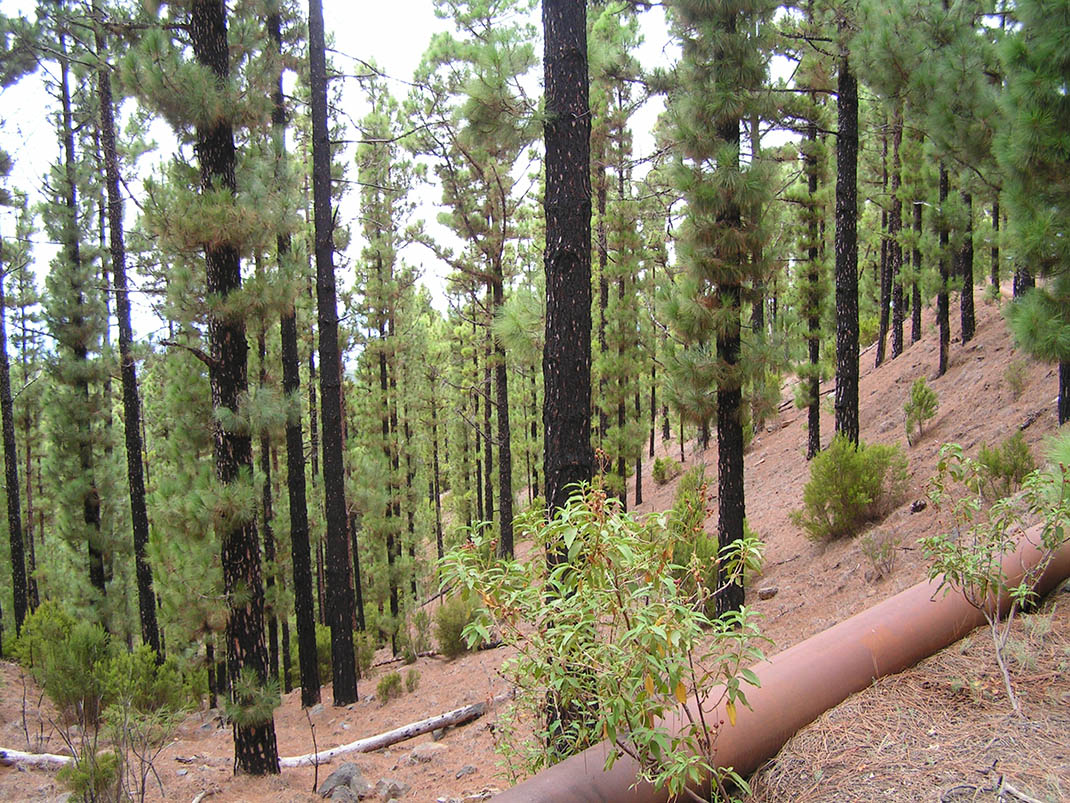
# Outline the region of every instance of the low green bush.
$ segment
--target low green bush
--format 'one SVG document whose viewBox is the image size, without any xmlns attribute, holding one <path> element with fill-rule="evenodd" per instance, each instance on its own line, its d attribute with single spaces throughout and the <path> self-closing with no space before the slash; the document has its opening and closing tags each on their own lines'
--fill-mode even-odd
<svg viewBox="0 0 1070 803">
<path fill-rule="evenodd" d="M 419 685 L 420 675 L 419 671 L 415 668 L 411 668 L 406 672 L 405 679 L 405 684 L 406 690 L 410 693 L 414 692 Z"/>
<path fill-rule="evenodd" d="M 924 423 L 935 416 L 938 404 L 937 394 L 928 386 L 924 377 L 919 377 L 912 385 L 909 400 L 904 406 L 906 432 L 908 444 L 912 444 L 921 437 Z M 918 435 L 914 436 L 915 427 Z"/>
<path fill-rule="evenodd" d="M 376 687 L 376 699 L 383 705 L 393 699 L 400 697 L 402 690 L 402 679 L 400 673 L 393 671 L 382 676 L 379 681 Z"/>
<path fill-rule="evenodd" d="M 1005 440 L 1000 446 L 991 448 L 986 444 L 981 445 L 978 456 L 979 476 L 983 484 L 982 493 L 986 498 L 993 500 L 1008 496 L 1020 488 L 1024 480 L 1036 467 L 1035 460 L 1022 432 L 1019 431 Z"/>
<path fill-rule="evenodd" d="M 652 469 L 652 476 L 655 483 L 659 485 L 663 485 L 680 475 L 683 466 L 677 461 L 669 457 L 657 457 L 654 461 Z"/>
<path fill-rule="evenodd" d="M 476 613 L 470 602 L 461 596 L 453 596 L 444 600 L 435 613 L 435 633 L 440 653 L 450 659 L 457 657 L 468 651 L 468 645 L 463 635 L 464 628 L 476 619 Z"/>
<path fill-rule="evenodd" d="M 898 446 L 877 444 L 867 446 L 861 443 L 857 446 L 841 435 L 835 435 L 828 449 L 816 456 L 811 463 L 811 477 L 804 489 L 804 507 L 792 514 L 792 521 L 804 529 L 811 540 L 835 539 L 856 535 L 865 523 L 881 519 L 902 501 L 908 489 L 909 480 L 907 459 Z"/>
<path fill-rule="evenodd" d="M 13 650 L 13 655 L 16 661 L 25 668 L 39 684 L 43 681 L 45 656 L 50 646 L 67 640 L 75 623 L 74 618 L 56 601 L 45 601 L 25 618 L 20 637 L 16 640 Z"/>
</svg>

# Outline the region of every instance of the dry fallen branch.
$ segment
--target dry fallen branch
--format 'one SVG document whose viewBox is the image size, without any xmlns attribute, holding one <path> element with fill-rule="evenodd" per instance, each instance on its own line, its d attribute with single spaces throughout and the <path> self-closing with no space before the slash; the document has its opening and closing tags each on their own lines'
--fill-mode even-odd
<svg viewBox="0 0 1070 803">
<path fill-rule="evenodd" d="M 338 755 L 356 752 L 371 752 L 415 737 L 439 729 L 464 724 L 482 716 L 496 704 L 512 696 L 508 693 L 496 697 L 489 701 L 480 702 L 460 708 L 341 746 L 314 753 L 280 759 L 280 767 L 294 767 L 328 762 Z"/>
<path fill-rule="evenodd" d="M 62 755 L 43 753 L 37 754 L 3 748 L 0 748 L 0 765 L 7 766 L 16 766 L 50 768 L 59 767 L 70 763 L 71 757 Z"/>
</svg>

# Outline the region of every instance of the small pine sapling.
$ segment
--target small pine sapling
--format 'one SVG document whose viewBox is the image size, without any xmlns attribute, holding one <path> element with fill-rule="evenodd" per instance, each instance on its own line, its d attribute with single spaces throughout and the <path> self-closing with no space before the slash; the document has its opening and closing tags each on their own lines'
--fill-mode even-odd
<svg viewBox="0 0 1070 803">
<path fill-rule="evenodd" d="M 904 406 L 906 432 L 908 444 L 912 445 L 920 439 L 923 431 L 924 423 L 935 416 L 938 404 L 937 394 L 928 386 L 924 377 L 919 377 L 912 385 L 909 400 Z M 912 436 L 916 427 L 918 435 Z"/>
</svg>

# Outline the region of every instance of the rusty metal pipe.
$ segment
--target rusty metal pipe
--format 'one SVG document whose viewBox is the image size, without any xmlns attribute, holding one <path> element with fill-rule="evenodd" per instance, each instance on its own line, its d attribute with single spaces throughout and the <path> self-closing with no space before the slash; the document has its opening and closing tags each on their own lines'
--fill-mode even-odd
<svg viewBox="0 0 1070 803">
<path fill-rule="evenodd" d="M 926 580 L 752 667 L 761 680 L 761 687 L 745 690 L 752 708 L 738 706 L 736 726 L 729 725 L 722 705 L 706 715 L 724 721 L 717 744 L 716 765 L 733 767 L 744 778 L 773 756 L 794 733 L 877 678 L 899 672 L 957 641 L 985 621 L 981 612 L 970 606 L 959 592 L 937 593 L 938 583 Z M 609 745 L 602 743 L 541 772 L 494 798 L 505 803 L 574 803 L 600 801 L 618 803 L 664 803 L 668 795 L 647 784 L 636 784 L 637 764 L 624 756 L 608 772 L 603 770 Z M 1017 551 L 1004 557 L 1002 566 L 1010 585 L 1017 585 L 1026 571 L 1038 564 L 1040 552 L 1024 539 Z M 1061 547 L 1037 584 L 1036 591 L 1044 596 L 1070 575 L 1070 542 Z M 682 719 L 678 714 L 669 727 L 679 727 Z M 1000 600 L 1003 612 L 1010 606 L 1007 599 Z"/>
</svg>

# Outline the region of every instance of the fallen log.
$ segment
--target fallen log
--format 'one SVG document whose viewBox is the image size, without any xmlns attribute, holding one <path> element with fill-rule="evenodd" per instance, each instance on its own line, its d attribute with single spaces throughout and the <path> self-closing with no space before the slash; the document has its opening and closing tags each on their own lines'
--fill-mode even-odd
<svg viewBox="0 0 1070 803">
<path fill-rule="evenodd" d="M 17 766 L 51 768 L 61 767 L 67 764 L 72 760 L 70 756 L 44 753 L 37 754 L 3 748 L 0 748 L 0 765 L 7 766 Z"/>
<path fill-rule="evenodd" d="M 435 730 L 467 723 L 482 716 L 496 704 L 512 696 L 508 693 L 496 697 L 489 701 L 480 702 L 463 707 L 344 745 L 305 755 L 281 758 L 280 767 L 312 766 L 328 762 L 338 755 L 356 752 L 372 752 Z"/>
</svg>

